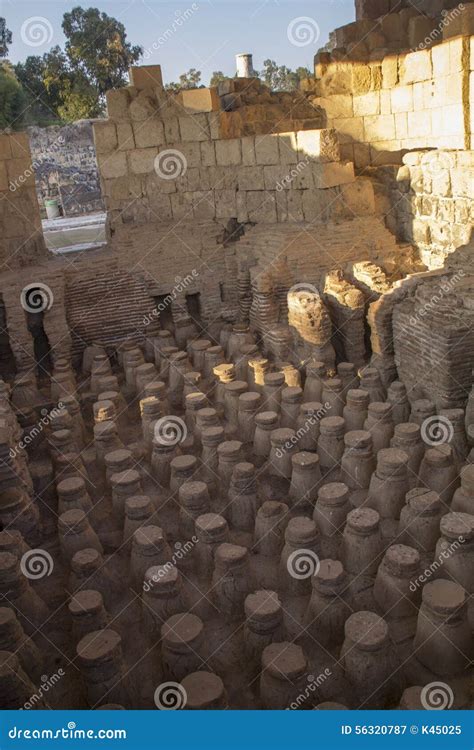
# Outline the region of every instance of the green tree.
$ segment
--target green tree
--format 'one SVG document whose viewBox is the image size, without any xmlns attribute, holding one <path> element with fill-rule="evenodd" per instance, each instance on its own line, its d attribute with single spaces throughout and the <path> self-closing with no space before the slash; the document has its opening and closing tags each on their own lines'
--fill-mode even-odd
<svg viewBox="0 0 474 750">
<path fill-rule="evenodd" d="M 5 18 L 0 17 L 0 58 L 5 58 L 8 54 L 8 48 L 12 41 L 12 33 L 7 27 Z"/>
<path fill-rule="evenodd" d="M 71 71 L 82 78 L 81 87 L 85 79 L 96 88 L 98 97 L 102 98 L 107 90 L 124 86 L 127 82 L 126 75 L 129 67 L 139 60 L 143 50 L 140 46 L 132 46 L 126 39 L 125 27 L 118 20 L 95 8 L 84 9 L 76 6 L 71 12 L 64 14 L 62 28 L 67 40 L 65 49 Z"/>
<path fill-rule="evenodd" d="M 191 68 L 186 73 L 179 75 L 179 83 L 173 82 L 168 83 L 165 87 L 168 90 L 176 92 L 182 89 L 191 89 L 200 87 L 201 79 L 201 71 L 196 70 L 195 68 Z"/>
<path fill-rule="evenodd" d="M 5 62 L 0 64 L 0 129 L 10 128 L 14 129 L 18 129 L 23 125 L 26 102 L 25 95 L 22 87 L 15 75 L 13 68 L 9 63 Z"/>
<path fill-rule="evenodd" d="M 14 66 L 15 73 L 24 90 L 27 103 L 26 119 L 28 123 L 46 124 L 58 118 L 58 108 L 62 103 L 60 81 L 51 74 L 50 79 L 50 87 L 46 86 L 45 80 L 48 73 L 48 60 L 53 59 L 56 53 L 61 54 L 59 47 L 42 56 L 28 56 L 25 61 Z"/>
<path fill-rule="evenodd" d="M 311 73 L 308 68 L 300 67 L 294 72 L 286 66 L 280 66 L 273 60 L 268 59 L 264 61 L 264 68 L 259 76 L 270 89 L 274 91 L 292 91 L 298 89 L 299 81 L 303 78 L 311 76 Z"/>
<path fill-rule="evenodd" d="M 218 84 L 222 82 L 230 79 L 230 77 L 225 75 L 224 75 L 222 71 L 215 71 L 212 75 L 210 81 L 210 86 L 213 87 L 218 86 Z"/>
</svg>

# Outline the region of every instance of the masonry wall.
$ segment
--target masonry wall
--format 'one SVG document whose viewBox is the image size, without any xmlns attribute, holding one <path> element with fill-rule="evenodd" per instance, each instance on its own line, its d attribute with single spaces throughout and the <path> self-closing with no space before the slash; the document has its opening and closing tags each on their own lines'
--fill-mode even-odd
<svg viewBox="0 0 474 750">
<path fill-rule="evenodd" d="M 0 262 L 4 271 L 36 261 L 48 255 L 42 234 L 41 223 L 35 188 L 35 182 L 28 137 L 26 133 L 13 133 L 11 134 L 0 134 L 0 225 L 2 229 L 0 236 Z"/>
<path fill-rule="evenodd" d="M 216 220 L 224 223 L 233 217 L 242 223 L 263 221 L 314 220 L 319 204 L 333 202 L 328 190 L 345 186 L 355 182 L 353 163 L 341 162 L 337 134 L 333 131 L 325 129 L 224 139 L 219 138 L 219 130 L 211 115 L 201 114 L 162 121 L 157 115 L 149 114 L 146 121 L 133 119 L 134 108 L 130 107 L 131 122 L 109 120 L 93 124 L 104 195 L 111 225 L 182 220 Z"/>
<path fill-rule="evenodd" d="M 410 152 L 403 157 L 404 166 L 399 169 L 397 175 L 396 188 L 392 193 L 392 202 L 396 227 L 400 238 L 415 243 L 420 252 L 421 259 L 430 268 L 443 267 L 448 254 L 469 243 L 474 229 L 474 151 L 459 151 L 438 150 Z"/>
<path fill-rule="evenodd" d="M 65 214 L 69 216 L 84 214 L 103 210 L 104 206 L 102 198 L 91 121 L 84 120 L 63 126 L 51 126 L 46 128 L 32 127 L 28 128 L 32 159 L 34 163 L 38 201 L 44 213 L 44 200 L 49 197 L 59 195 Z"/>
<path fill-rule="evenodd" d="M 316 57 L 315 81 L 312 85 L 315 96 L 312 101 L 326 110 L 327 125 L 336 129 L 340 137 L 342 158 L 353 160 L 359 169 L 371 164 L 401 163 L 401 156 L 407 150 L 429 148 L 469 149 L 473 130 L 472 101 L 473 95 L 474 45 L 472 37 L 462 36 L 447 40 L 428 49 L 396 54 L 381 50 L 368 62 L 344 59 L 336 62 L 329 53 L 321 53 Z"/>
</svg>

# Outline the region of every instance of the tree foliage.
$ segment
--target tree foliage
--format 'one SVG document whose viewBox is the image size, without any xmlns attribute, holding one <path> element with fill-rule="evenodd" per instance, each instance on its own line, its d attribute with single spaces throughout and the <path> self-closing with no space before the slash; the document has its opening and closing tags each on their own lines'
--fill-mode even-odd
<svg viewBox="0 0 474 750">
<path fill-rule="evenodd" d="M 80 88 L 85 80 L 96 88 L 100 98 L 110 89 L 121 87 L 127 83 L 126 75 L 129 67 L 139 60 L 143 50 L 140 46 L 132 46 L 126 39 L 125 27 L 118 20 L 95 8 L 84 9 L 76 6 L 71 12 L 64 14 L 62 28 L 67 40 L 65 47 L 69 68 L 81 80 Z"/>
<path fill-rule="evenodd" d="M 17 129 L 21 127 L 23 123 L 23 114 L 26 104 L 25 95 L 22 87 L 16 76 L 12 66 L 6 62 L 0 63 L 0 130 L 8 128 Z"/>
<path fill-rule="evenodd" d="M 8 54 L 8 50 L 9 46 L 12 42 L 12 33 L 7 27 L 5 18 L 0 17 L 0 58 L 5 58 Z"/>
<path fill-rule="evenodd" d="M 132 45 L 127 41 L 125 28 L 122 23 L 95 8 L 85 9 L 76 6 L 72 11 L 64 14 L 62 26 L 66 39 L 65 49 L 56 46 L 42 56 L 30 56 L 15 66 L 15 73 L 24 91 L 27 104 L 25 120 L 26 124 L 45 124 L 58 119 L 66 121 L 99 116 L 104 112 L 105 93 L 108 89 L 121 87 L 128 83 L 127 74 L 128 68 L 137 62 L 142 52 L 142 47 Z"/>
<path fill-rule="evenodd" d="M 177 92 L 181 89 L 189 89 L 198 88 L 202 87 L 201 82 L 201 72 L 194 68 L 190 68 L 186 73 L 179 75 L 179 83 L 173 82 L 168 83 L 165 87 L 168 90 Z"/>
</svg>

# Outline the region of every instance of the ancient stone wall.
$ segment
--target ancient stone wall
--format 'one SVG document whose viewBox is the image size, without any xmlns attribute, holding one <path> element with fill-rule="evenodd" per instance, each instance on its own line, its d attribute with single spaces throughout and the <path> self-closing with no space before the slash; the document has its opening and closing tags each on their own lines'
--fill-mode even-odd
<svg viewBox="0 0 474 750">
<path fill-rule="evenodd" d="M 112 229 L 119 224 L 189 220 L 215 220 L 224 223 L 233 218 L 241 222 L 314 220 L 326 205 L 334 204 L 334 210 L 340 212 L 345 203 L 343 193 L 352 191 L 347 186 L 355 181 L 353 163 L 341 162 L 337 133 L 327 129 L 310 129 L 230 138 L 227 117 L 240 112 L 219 112 L 220 100 L 213 97 L 211 88 L 182 93 L 182 97 L 171 97 L 159 86 L 140 89 L 135 86 L 108 93 L 108 121 L 94 122 L 94 132 L 103 192 Z M 269 108 L 268 125 L 276 126 L 277 113 Z M 329 190 L 335 188 L 342 198 L 335 201 Z M 278 127 L 292 125 L 286 120 L 279 120 Z M 210 111 L 197 111 L 207 107 Z"/>
<path fill-rule="evenodd" d="M 366 59 L 351 59 L 346 55 L 323 52 L 316 56 L 315 80 L 305 83 L 310 101 L 326 109 L 327 125 L 336 129 L 340 137 L 342 158 L 353 160 L 358 169 L 373 164 L 386 164 L 401 163 L 401 157 L 406 150 L 425 148 L 469 149 L 473 127 L 471 100 L 473 96 L 474 46 L 473 37 L 458 36 L 433 46 L 397 54 L 384 48 L 373 50 Z"/>
<path fill-rule="evenodd" d="M 43 207 L 45 198 L 59 196 L 64 212 L 67 216 L 84 214 L 103 210 L 104 206 L 101 194 L 91 120 L 83 120 L 64 126 L 51 126 L 46 128 L 32 127 L 28 128 L 32 158 L 34 165 L 37 192 L 39 204 Z"/>
<path fill-rule="evenodd" d="M 36 261 L 47 256 L 42 230 L 38 204 L 35 189 L 35 178 L 33 169 L 28 137 L 26 133 L 14 133 L 10 134 L 0 134 L 0 224 L 2 229 L 0 239 L 0 260 L 4 271 Z"/>
<path fill-rule="evenodd" d="M 422 259 L 429 268 L 442 267 L 448 254 L 467 244 L 471 238 L 474 226 L 474 151 L 450 151 L 435 151 L 409 152 L 403 159 L 404 165 L 397 173 L 397 191 L 393 197 L 395 212 L 395 221 L 400 238 L 416 243 Z"/>
</svg>

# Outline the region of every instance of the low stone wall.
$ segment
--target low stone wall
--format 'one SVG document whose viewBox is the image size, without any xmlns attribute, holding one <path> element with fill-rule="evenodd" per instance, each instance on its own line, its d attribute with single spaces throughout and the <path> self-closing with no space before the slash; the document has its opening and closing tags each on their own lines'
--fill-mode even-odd
<svg viewBox="0 0 474 750">
<path fill-rule="evenodd" d="M 47 254 L 42 231 L 38 203 L 35 190 L 35 178 L 33 169 L 28 137 L 26 133 L 14 133 L 10 134 L 0 134 L 0 260 L 4 272 L 20 266 L 36 262 Z"/>
</svg>

